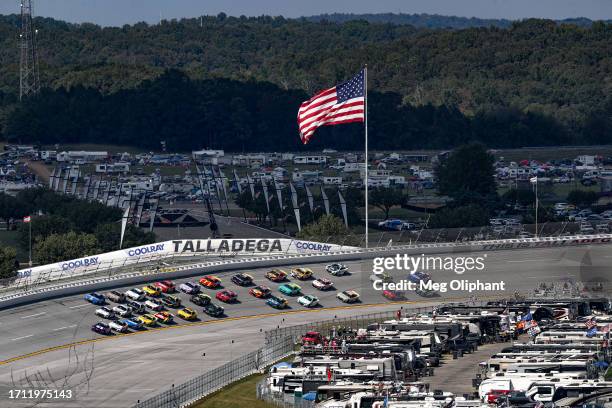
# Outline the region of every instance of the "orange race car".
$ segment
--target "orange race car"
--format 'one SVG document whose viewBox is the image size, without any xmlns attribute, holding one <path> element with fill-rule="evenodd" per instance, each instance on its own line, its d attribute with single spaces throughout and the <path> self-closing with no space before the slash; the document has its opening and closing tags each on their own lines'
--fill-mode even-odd
<svg viewBox="0 0 612 408">
<path fill-rule="evenodd" d="M 213 289 L 217 288 L 221 286 L 221 280 L 217 277 L 213 275 L 206 275 L 199 280 L 199 283 L 203 286 Z"/>
</svg>

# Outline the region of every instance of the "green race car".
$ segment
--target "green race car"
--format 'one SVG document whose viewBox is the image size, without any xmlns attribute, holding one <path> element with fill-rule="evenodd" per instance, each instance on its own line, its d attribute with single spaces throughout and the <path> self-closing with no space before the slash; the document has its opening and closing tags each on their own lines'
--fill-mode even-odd
<svg viewBox="0 0 612 408">
<path fill-rule="evenodd" d="M 280 286 L 279 287 L 279 291 L 284 294 L 290 296 L 295 296 L 301 293 L 301 287 L 298 285 L 294 283 L 287 283 Z"/>
</svg>

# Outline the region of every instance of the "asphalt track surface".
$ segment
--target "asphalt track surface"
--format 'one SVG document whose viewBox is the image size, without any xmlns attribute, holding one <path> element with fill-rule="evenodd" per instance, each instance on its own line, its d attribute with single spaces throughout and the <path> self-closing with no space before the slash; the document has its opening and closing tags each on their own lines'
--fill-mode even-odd
<svg viewBox="0 0 612 408">
<path fill-rule="evenodd" d="M 308 310 L 297 304 L 297 297 L 287 297 L 291 307 L 283 312 L 273 309 L 262 300 L 251 297 L 246 288 L 238 288 L 229 281 L 231 274 L 222 274 L 224 287 L 239 292 L 239 303 L 225 306 L 226 316 L 221 319 L 209 318 L 197 307 L 199 321 L 186 325 L 177 318 L 176 325 L 160 325 L 156 328 L 127 335 L 101 336 L 90 331 L 91 325 L 100 320 L 93 313 L 97 306 L 86 303 L 81 295 L 67 297 L 0 311 L 0 407 L 40 406 L 47 407 L 127 407 L 233 359 L 244 353 L 257 349 L 263 344 L 263 331 L 282 326 L 399 308 L 371 288 L 367 261 L 347 263 L 352 273 L 347 277 L 330 277 L 324 270 L 324 265 L 308 265 L 316 276 L 329 276 L 338 290 L 354 289 L 361 293 L 361 303 L 347 307 L 335 298 L 337 291 L 321 292 L 314 289 L 309 281 L 299 283 L 305 293 L 317 294 L 323 307 Z M 505 282 L 506 295 L 518 291 L 526 294 L 542 282 L 578 281 L 592 269 L 609 271 L 612 246 L 602 246 L 519 250 L 488 252 L 485 259 L 485 270 L 469 272 L 459 275 L 451 271 L 435 271 L 430 274 L 436 282 L 446 282 L 455 279 L 480 280 L 484 282 Z M 77 398 L 70 401 L 43 402 L 36 405 L 31 401 L 8 400 L 8 389 L 33 388 L 72 389 Z M 406 301 L 413 306 L 437 303 L 475 295 L 479 298 L 504 295 L 503 293 L 450 291 L 433 298 L 423 298 L 411 292 Z M 255 283 L 268 285 L 278 295 L 278 285 L 263 278 L 267 268 L 246 271 L 255 277 Z M 183 304 L 190 305 L 187 295 L 180 294 Z M 481 252 L 451 256 L 483 256 Z M 203 293 L 214 295 L 214 290 L 204 289 Z M 197 280 L 200 275 L 195 274 L 194 278 L 175 281 Z"/>
</svg>

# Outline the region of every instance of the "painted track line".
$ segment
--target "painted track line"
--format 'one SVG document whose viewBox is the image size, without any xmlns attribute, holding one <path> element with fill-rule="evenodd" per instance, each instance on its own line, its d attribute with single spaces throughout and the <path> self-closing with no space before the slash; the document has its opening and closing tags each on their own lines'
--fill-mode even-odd
<svg viewBox="0 0 612 408">
<path fill-rule="evenodd" d="M 178 329 L 186 327 L 203 326 L 228 322 L 272 317 L 277 316 L 283 316 L 306 313 L 312 313 L 327 312 L 337 310 L 347 310 L 382 307 L 396 304 L 401 305 L 421 303 L 417 301 L 404 301 L 400 302 L 389 302 L 374 304 L 364 304 L 345 306 L 340 306 L 328 308 L 299 310 L 293 310 L 282 312 L 260 314 L 235 317 L 230 317 L 222 319 L 205 321 L 194 322 L 177 325 L 158 327 L 150 329 L 106 337 L 100 337 L 88 339 L 51 347 L 0 361 L 0 366 L 55 351 L 83 345 L 123 338 L 125 337 L 145 334 L 168 330 Z M 34 336 L 30 334 L 28 337 Z"/>
<path fill-rule="evenodd" d="M 16 338 L 11 339 L 11 341 L 16 341 L 31 337 L 33 337 L 33 334 L 29 334 L 31 335 L 28 335 Z"/>
<path fill-rule="evenodd" d="M 21 317 L 21 319 L 31 318 L 39 316 L 46 314 L 46 312 L 40 312 L 40 313 L 24 316 Z"/>
</svg>

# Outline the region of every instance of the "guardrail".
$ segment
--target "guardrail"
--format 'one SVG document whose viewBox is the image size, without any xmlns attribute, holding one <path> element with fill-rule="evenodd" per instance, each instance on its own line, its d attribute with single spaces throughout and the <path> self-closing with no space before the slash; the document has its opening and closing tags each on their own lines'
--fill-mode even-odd
<svg viewBox="0 0 612 408">
<path fill-rule="evenodd" d="M 68 276 L 63 280 L 40 282 L 35 285 L 12 288 L 4 288 L 4 295 L 0 295 L 0 309 L 52 298 L 136 283 L 158 278 L 171 279 L 192 276 L 198 273 L 213 271 L 218 272 L 257 267 L 292 265 L 300 263 L 314 263 L 344 260 L 368 259 L 397 252 L 416 253 L 420 254 L 469 252 L 556 247 L 612 243 L 612 234 L 598 234 L 598 235 L 499 240 L 394 246 L 311 254 L 264 256 L 203 262 L 173 266 L 171 262 L 186 262 L 185 257 L 162 258 L 137 265 L 131 265 L 131 271 L 126 273 L 123 267 L 115 267 L 111 269 L 96 269 L 87 274 L 81 274 L 77 276 Z M 193 258 L 202 258 L 202 255 L 194 255 Z"/>
</svg>

